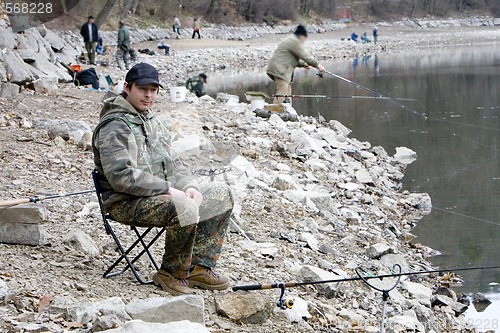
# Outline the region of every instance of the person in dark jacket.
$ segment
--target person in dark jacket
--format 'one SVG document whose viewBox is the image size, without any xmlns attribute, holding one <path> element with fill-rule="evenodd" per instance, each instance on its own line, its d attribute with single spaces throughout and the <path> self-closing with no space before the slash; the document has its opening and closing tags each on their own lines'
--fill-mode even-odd
<svg viewBox="0 0 500 333">
<path fill-rule="evenodd" d="M 95 59 L 96 47 L 98 39 L 98 29 L 93 16 L 89 16 L 87 22 L 83 24 L 81 28 L 80 33 L 84 40 L 86 51 L 87 49 L 88 61 L 90 64 L 95 65 Z"/>
</svg>

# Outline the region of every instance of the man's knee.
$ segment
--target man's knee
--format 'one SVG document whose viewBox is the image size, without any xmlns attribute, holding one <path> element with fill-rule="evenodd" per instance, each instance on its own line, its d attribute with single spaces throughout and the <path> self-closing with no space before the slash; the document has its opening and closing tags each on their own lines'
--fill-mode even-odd
<svg viewBox="0 0 500 333">
<path fill-rule="evenodd" d="M 203 201 L 207 204 L 213 204 L 214 201 L 222 203 L 224 211 L 232 210 L 234 205 L 234 201 L 232 193 L 230 187 L 226 183 L 220 182 L 212 182 L 201 185 L 201 191 L 203 195 Z"/>
</svg>

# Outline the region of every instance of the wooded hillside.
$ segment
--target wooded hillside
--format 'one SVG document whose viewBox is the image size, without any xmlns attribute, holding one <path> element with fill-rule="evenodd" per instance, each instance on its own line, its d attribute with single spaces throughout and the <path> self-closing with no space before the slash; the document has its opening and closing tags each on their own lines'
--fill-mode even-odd
<svg viewBox="0 0 500 333">
<path fill-rule="evenodd" d="M 119 17 L 126 17 L 130 15 L 135 15 L 148 19 L 170 22 L 171 15 L 190 16 L 199 16 L 208 22 L 237 24 L 246 21 L 258 23 L 264 22 L 272 24 L 282 20 L 303 19 L 342 18 L 346 11 L 350 13 L 354 21 L 362 21 L 384 19 L 397 19 L 403 17 L 430 16 L 461 16 L 482 14 L 487 15 L 500 16 L 500 1 L 496 0 L 109 0 L 105 1 L 91 0 L 84 0 L 78 6 L 78 12 L 84 14 L 95 14 L 99 13 L 98 22 L 102 24 L 110 13 Z"/>
</svg>

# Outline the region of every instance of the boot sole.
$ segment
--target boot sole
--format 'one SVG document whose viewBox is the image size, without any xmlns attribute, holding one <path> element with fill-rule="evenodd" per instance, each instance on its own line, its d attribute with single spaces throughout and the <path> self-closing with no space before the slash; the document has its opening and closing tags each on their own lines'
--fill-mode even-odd
<svg viewBox="0 0 500 333">
<path fill-rule="evenodd" d="M 211 285 L 196 281 L 193 281 L 187 280 L 190 288 L 196 287 L 207 290 L 223 290 L 227 289 L 230 285 L 230 283 L 229 281 L 226 283 L 218 285 Z"/>
<path fill-rule="evenodd" d="M 167 286 L 164 281 L 155 274 L 153 277 L 153 283 L 158 286 L 163 290 L 168 292 L 174 296 L 179 296 L 191 294 L 192 293 L 183 293 L 173 289 Z"/>
</svg>

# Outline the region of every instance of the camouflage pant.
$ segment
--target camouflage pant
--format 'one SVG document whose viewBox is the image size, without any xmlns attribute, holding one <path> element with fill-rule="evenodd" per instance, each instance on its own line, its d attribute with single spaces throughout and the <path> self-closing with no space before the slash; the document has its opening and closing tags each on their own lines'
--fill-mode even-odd
<svg viewBox="0 0 500 333">
<path fill-rule="evenodd" d="M 211 268 L 215 267 L 221 251 L 234 202 L 229 187 L 223 183 L 213 182 L 199 186 L 203 197 L 203 201 L 199 209 L 192 199 L 187 198 L 175 201 L 168 195 L 162 195 L 137 199 L 132 199 L 113 204 L 109 210 L 110 215 L 117 221 L 126 224 L 141 227 L 160 227 L 167 226 L 165 234 L 165 248 L 161 268 L 171 273 L 177 278 L 186 278 L 191 265 L 200 265 Z M 182 227 L 179 221 L 184 218 L 198 220 L 199 216 L 199 223 Z"/>
</svg>

